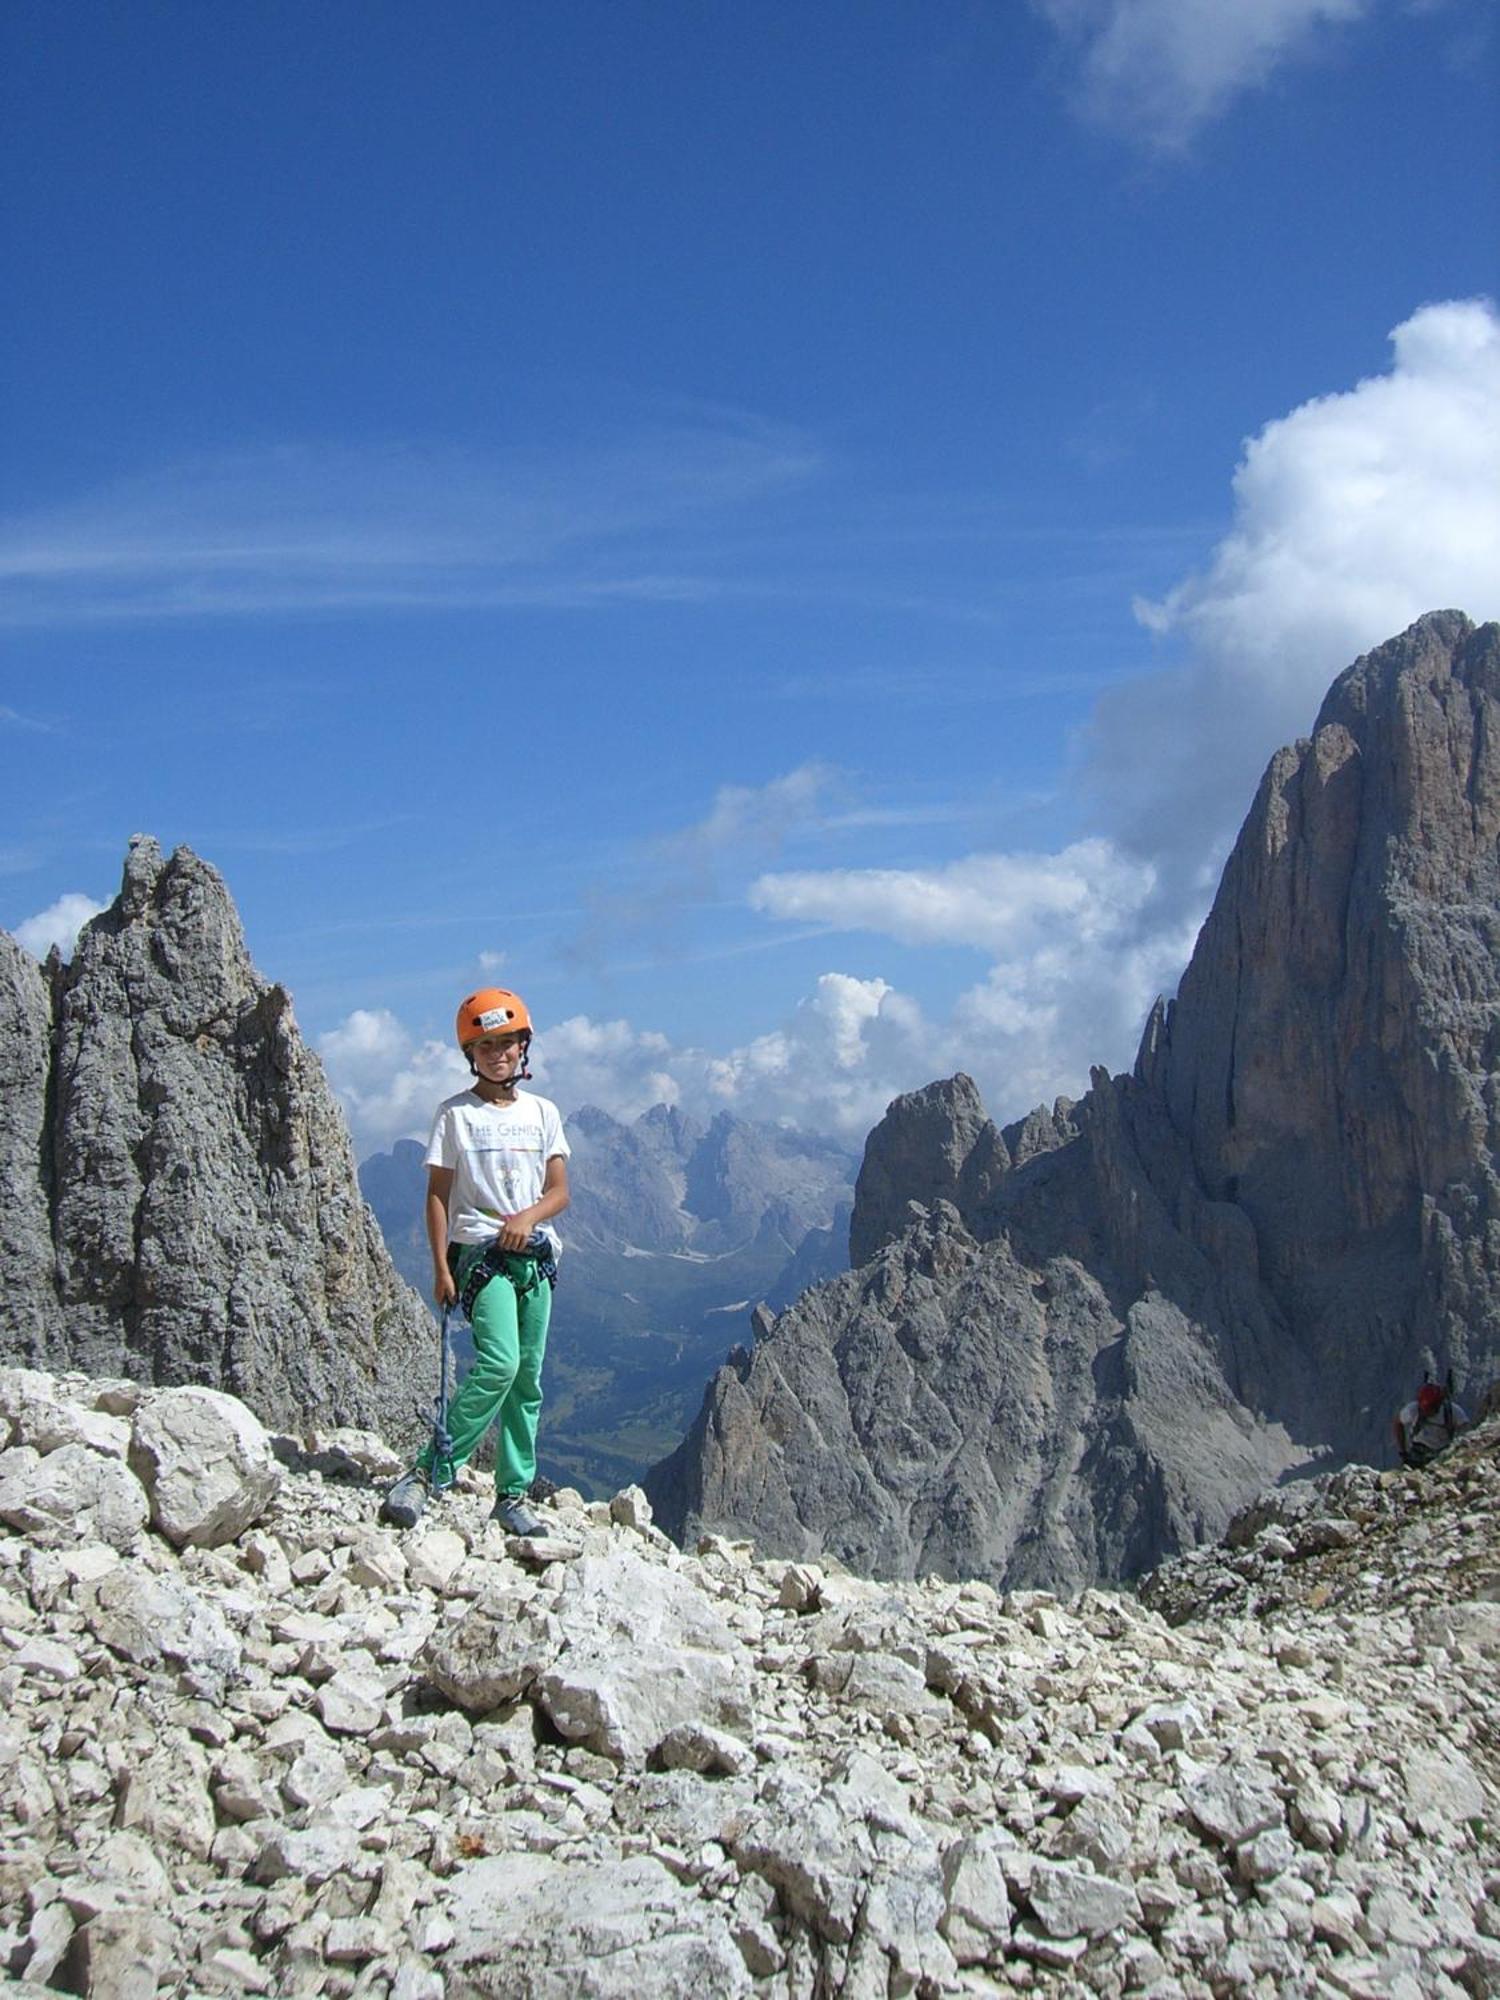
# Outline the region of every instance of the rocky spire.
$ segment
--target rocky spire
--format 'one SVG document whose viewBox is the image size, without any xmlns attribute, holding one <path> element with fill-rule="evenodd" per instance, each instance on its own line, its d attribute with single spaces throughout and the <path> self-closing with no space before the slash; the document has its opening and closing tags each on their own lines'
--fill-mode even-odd
<svg viewBox="0 0 1500 2000">
<path fill-rule="evenodd" d="M 898 1099 L 869 1141 L 850 1234 L 856 1271 L 802 1299 L 710 1386 L 698 1424 L 647 1484 L 668 1527 L 750 1532 L 792 1556 L 830 1552 L 886 1575 L 967 1574 L 1054 1586 L 1127 1575 L 1220 1529 L 1259 1486 L 1315 1459 L 1380 1458 L 1393 1409 L 1428 1365 L 1482 1388 L 1500 1367 L 1500 629 L 1434 613 L 1339 677 L 1311 736 L 1272 758 L 1175 1002 L 1153 1009 L 1131 1077 L 1095 1071 L 1088 1096 L 996 1132 L 965 1077 Z"/>
<path fill-rule="evenodd" d="M 71 964 L 42 973 L 8 938 L 0 938 L 0 1187 L 5 1195 L 0 1261 L 6 1296 L 0 1350 L 14 1359 L 129 1376 L 144 1383 L 197 1383 L 230 1389 L 276 1426 L 380 1422 L 393 1436 L 408 1432 L 434 1343 L 431 1321 L 417 1297 L 395 1275 L 359 1190 L 347 1131 L 317 1059 L 300 1038 L 286 991 L 254 972 L 233 903 L 217 872 L 184 847 L 165 860 L 154 840 L 132 840 L 117 901 L 83 929 Z"/>
</svg>

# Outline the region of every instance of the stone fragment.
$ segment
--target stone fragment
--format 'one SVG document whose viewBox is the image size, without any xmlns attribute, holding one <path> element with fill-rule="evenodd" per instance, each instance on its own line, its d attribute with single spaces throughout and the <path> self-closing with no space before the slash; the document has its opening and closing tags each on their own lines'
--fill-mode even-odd
<svg viewBox="0 0 1500 2000">
<path fill-rule="evenodd" d="M 290 1876 L 314 1888 L 353 1866 L 359 1850 L 358 1830 L 340 1825 L 315 1823 L 305 1828 L 276 1827 L 259 1847 L 252 1871 L 254 1881 L 268 1886 Z"/>
<path fill-rule="evenodd" d="M 643 1532 L 652 1525 L 653 1515 L 650 1502 L 641 1486 L 633 1484 L 614 1494 L 609 1504 L 610 1518 L 615 1524 L 637 1532 Z"/>
<path fill-rule="evenodd" d="M 488 1599 L 433 1635 L 421 1654 L 421 1663 L 429 1681 L 470 1713 L 486 1713 L 527 1693 L 558 1653 L 564 1641 L 557 1619 L 537 1609 L 530 1598 L 515 1594 Z"/>
<path fill-rule="evenodd" d="M 226 1676 L 236 1670 L 241 1662 L 241 1645 L 216 1604 L 174 1574 L 144 1572 L 132 1566 L 117 1566 L 95 1586 L 86 1616 L 95 1636 L 120 1657 L 143 1665 L 160 1659 Z"/>
<path fill-rule="evenodd" d="M 1012 1912 L 1005 1874 L 1000 1861 L 995 1836 L 965 1836 L 944 1851 L 942 1869 L 946 1908 L 940 1927 L 960 1967 L 1001 1961 L 1011 1933 Z"/>
<path fill-rule="evenodd" d="M 122 1829 L 136 1829 L 151 1841 L 159 1854 L 180 1850 L 199 1861 L 206 1860 L 215 1837 L 216 1819 L 209 1787 L 209 1766 L 203 1750 L 183 1732 L 169 1731 L 141 1759 L 128 1763 L 120 1778 L 115 1824 Z"/>
<path fill-rule="evenodd" d="M 412 1588 L 443 1593 L 462 1567 L 468 1552 L 462 1537 L 451 1529 L 429 1525 L 405 1540 L 401 1549 L 407 1563 L 408 1582 Z"/>
<path fill-rule="evenodd" d="M 0 1454 L 0 1520 L 41 1547 L 56 1548 L 79 1542 L 102 1542 L 116 1549 L 129 1549 L 137 1540 L 148 1519 L 148 1501 L 140 1483 L 119 1459 L 104 1457 L 83 1444 L 64 1444 L 42 1457 L 27 1445 Z"/>
<path fill-rule="evenodd" d="M 656 1759 L 664 1770 L 683 1769 L 697 1772 L 720 1771 L 731 1775 L 753 1768 L 755 1762 L 754 1751 L 742 1739 L 699 1722 L 688 1722 L 669 1730 L 657 1746 Z"/>
<path fill-rule="evenodd" d="M 385 1709 L 385 1685 L 374 1673 L 351 1667 L 338 1671 L 319 1688 L 315 1704 L 317 1711 L 327 1728 L 335 1733 L 368 1736 L 379 1726 Z"/>
<path fill-rule="evenodd" d="M 173 1929 L 167 1918 L 155 1912 L 139 1909 L 104 1910 L 90 1918 L 77 1932 L 67 1958 L 73 1989 L 101 2000 L 153 2000 L 159 1984 L 173 1963 Z"/>
<path fill-rule="evenodd" d="M 0 1436 L 7 1418 L 11 1432 L 4 1443 L 31 1447 L 45 1456 L 65 1445 L 80 1445 L 108 1457 L 123 1459 L 128 1445 L 129 1425 L 102 1410 L 83 1405 L 66 1396 L 55 1377 L 28 1368 L 0 1367 Z"/>
<path fill-rule="evenodd" d="M 1285 1872 L 1296 1860 L 1298 1848 L 1290 1833 L 1282 1826 L 1276 1826 L 1242 1842 L 1235 1850 L 1235 1871 L 1240 1880 L 1253 1884 L 1268 1882 Z"/>
<path fill-rule="evenodd" d="M 1484 1787 L 1468 1757 L 1456 1745 L 1445 1743 L 1435 1734 L 1428 1742 L 1410 1745 L 1400 1759 L 1400 1777 L 1407 1811 L 1414 1816 L 1428 1814 L 1450 1822 L 1484 1819 L 1487 1811 Z"/>
<path fill-rule="evenodd" d="M 24 1638 L 13 1657 L 13 1665 L 25 1675 L 62 1683 L 76 1681 L 84 1669 L 77 1653 L 71 1646 L 40 1633 Z"/>
<path fill-rule="evenodd" d="M 324 1939 L 323 1956 L 331 1963 L 347 1963 L 362 1964 L 369 1960 L 389 1955 L 394 1942 L 390 1934 L 378 1920 L 365 1916 L 352 1916 L 333 1920 Z"/>
<path fill-rule="evenodd" d="M 392 1537 L 371 1533 L 361 1537 L 352 1549 L 346 1573 L 350 1581 L 369 1589 L 385 1593 L 399 1592 L 407 1586 L 409 1565 L 399 1545 Z"/>
<path fill-rule="evenodd" d="M 820 1603 L 824 1580 L 822 1572 L 815 1566 L 807 1563 L 788 1563 L 783 1571 L 777 1597 L 778 1607 L 801 1612 L 814 1611 Z"/>
<path fill-rule="evenodd" d="M 555 1613 L 563 1647 L 536 1680 L 536 1698 L 560 1733 L 626 1765 L 641 1766 L 672 1729 L 695 1722 L 734 1734 L 748 1732 L 752 1722 L 748 1655 L 721 1615 L 679 1572 L 646 1562 L 621 1547 L 603 1556 L 586 1556 L 569 1573 L 558 1595 Z"/>
<path fill-rule="evenodd" d="M 476 1860 L 459 1867 L 449 1886 L 448 1912 L 454 1938 L 443 1959 L 446 2000 L 487 2000 L 498 1993 L 531 1994 L 542 2000 L 668 2000 L 732 2000 L 751 1992 L 751 1976 L 724 1916 L 675 1879 L 659 1862 L 644 1855 L 607 1863 L 563 1863 L 541 1855 L 522 1854 Z"/>
<path fill-rule="evenodd" d="M 177 1546 L 215 1547 L 235 1539 L 261 1517 L 279 1487 L 283 1475 L 264 1429 L 242 1403 L 218 1390 L 189 1386 L 154 1391 L 133 1414 L 130 1465 L 149 1495 L 152 1523 Z"/>
<path fill-rule="evenodd" d="M 1098 1937 L 1122 1924 L 1138 1923 L 1141 1912 L 1134 1888 L 1063 1863 L 1038 1860 L 1032 1868 L 1029 1897 L 1033 1912 L 1048 1935 L 1053 1938 Z"/>
<path fill-rule="evenodd" d="M 1194 1821 L 1210 1837 L 1226 1846 L 1234 1846 L 1283 1823 L 1283 1810 L 1271 1786 L 1271 1773 L 1260 1766 L 1239 1767 L 1230 1763 L 1211 1770 L 1184 1788 L 1184 1801 Z"/>
</svg>

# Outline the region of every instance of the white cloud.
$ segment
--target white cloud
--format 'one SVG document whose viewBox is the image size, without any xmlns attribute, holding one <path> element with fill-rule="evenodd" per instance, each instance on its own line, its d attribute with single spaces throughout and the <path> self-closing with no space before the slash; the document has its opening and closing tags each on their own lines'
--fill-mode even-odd
<svg viewBox="0 0 1500 2000">
<path fill-rule="evenodd" d="M 638 1031 L 622 1020 L 595 1022 L 585 1015 L 576 1015 L 550 1026 L 537 1043 L 532 1060 L 538 1089 L 558 1102 L 565 1113 L 590 1103 L 626 1120 L 658 1103 L 678 1104 L 683 1092 L 674 1070 L 673 1051 L 667 1037 L 654 1031 Z"/>
<path fill-rule="evenodd" d="M 857 1049 L 871 1073 L 861 1078 L 881 1108 L 895 1091 L 959 1067 L 977 1077 L 992 1113 L 1004 1121 L 1056 1096 L 1080 1094 L 1094 1061 L 1119 1065 L 1130 1058 L 1145 1013 L 1158 992 L 1173 986 L 1191 947 L 1196 921 L 1138 936 L 1139 916 L 1155 889 L 1155 870 L 1101 838 L 1076 844 L 1056 854 L 978 854 L 932 870 L 849 870 L 762 876 L 751 897 L 766 914 L 792 919 L 816 917 L 840 928 L 866 930 L 912 946 L 968 946 L 992 959 L 987 976 L 959 996 L 949 1019 L 900 1037 L 885 1036 Z M 915 1077 L 908 1057 L 920 1053 Z M 876 1063 L 897 1060 L 882 1073 Z"/>
<path fill-rule="evenodd" d="M 1085 942 L 1109 936 L 1143 903 L 1153 884 L 1151 869 L 1120 855 L 1107 841 L 1095 839 L 1075 844 L 1056 854 L 977 854 L 930 870 L 856 869 L 765 874 L 750 886 L 750 904 L 771 916 L 881 932 L 907 944 L 967 945 L 998 954 L 1034 949 L 1061 924 Z"/>
<path fill-rule="evenodd" d="M 107 906 L 81 893 L 66 893 L 45 910 L 19 923 L 13 934 L 20 945 L 39 959 L 44 958 L 55 943 L 64 958 L 70 958 L 75 947 L 78 934 L 83 925 L 103 910 Z"/>
<path fill-rule="evenodd" d="M 358 1010 L 318 1039 L 317 1047 L 330 1081 L 344 1107 L 359 1158 L 389 1147 L 398 1137 L 426 1139 L 437 1104 L 469 1082 L 468 1067 L 455 1044 L 433 1040 L 419 1041 L 387 1010 Z"/>
<path fill-rule="evenodd" d="M 1109 689 L 1097 703 L 1088 732 L 1087 786 L 1098 820 L 1120 844 L 1158 869 L 1159 899 L 1176 916 L 1213 881 L 1271 751 L 1309 730 L 1326 687 L 1340 669 L 1429 610 L 1453 606 L 1481 620 L 1500 613 L 1500 319 L 1487 300 L 1427 305 L 1394 330 L 1391 370 L 1300 406 L 1249 439 L 1233 482 L 1234 521 L 1205 571 L 1137 612 L 1153 629 L 1182 643 L 1185 655 L 1174 668 Z"/>
<path fill-rule="evenodd" d="M 717 789 L 711 809 L 704 819 L 663 843 L 668 851 L 690 855 L 732 848 L 777 846 L 791 828 L 803 825 L 817 816 L 840 777 L 832 766 L 813 760 L 759 786 L 725 785 Z"/>
<path fill-rule="evenodd" d="M 660 424 L 619 439 L 486 459 L 461 451 L 399 446 L 335 449 L 296 445 L 189 461 L 127 480 L 63 508 L 0 523 L 0 623 L 52 625 L 91 620 L 245 617 L 307 610 L 432 609 L 517 605 L 588 606 L 617 601 L 696 601 L 715 593 L 722 581 L 697 558 L 694 531 L 707 516 L 799 489 L 820 469 L 816 452 L 797 432 L 719 411 L 692 423 Z"/>
<path fill-rule="evenodd" d="M 1102 123 L 1130 131 L 1162 150 L 1177 150 L 1239 95 L 1265 84 L 1276 69 L 1316 48 L 1331 30 L 1361 21 L 1372 12 L 1372 0 L 1033 0 L 1042 14 L 1066 37 L 1082 45 L 1080 95 L 1084 111 Z"/>
<path fill-rule="evenodd" d="M 1392 369 L 1345 392 L 1314 399 L 1269 424 L 1248 442 L 1233 482 L 1234 521 L 1206 567 L 1139 615 L 1182 650 L 1175 667 L 1107 690 L 1090 720 L 1081 796 L 1101 831 L 1054 854 L 987 853 L 925 869 L 842 869 L 762 874 L 749 898 L 766 916 L 883 934 L 907 946 L 968 946 L 990 958 L 990 969 L 922 1039 L 928 1077 L 961 1066 L 975 1075 L 1001 1119 L 1057 1094 L 1078 1094 L 1092 1062 L 1125 1067 L 1151 999 L 1174 988 L 1266 761 L 1279 745 L 1308 732 L 1329 682 L 1356 657 L 1433 608 L 1458 607 L 1481 619 L 1500 614 L 1500 319 L 1488 301 L 1428 305 L 1395 330 Z M 872 1038 L 859 1050 L 873 1098 L 909 1087 L 908 1044 Z M 854 1079 L 848 1065 L 839 1072 L 849 1101 Z"/>
<path fill-rule="evenodd" d="M 883 1111 L 894 1089 L 915 1088 L 939 1072 L 945 1051 L 934 1052 L 916 1004 L 880 980 L 866 981 L 830 972 L 779 1026 L 726 1053 L 676 1046 L 661 1032 L 578 1014 L 548 1027 L 533 1049 L 534 1088 L 557 1101 L 566 1114 L 588 1103 L 628 1120 L 660 1102 L 678 1106 L 705 1119 L 724 1109 L 760 1122 L 790 1121 L 808 1130 L 840 1133 L 856 1146 Z M 389 1011 L 358 1010 L 319 1039 L 318 1050 L 350 1124 L 361 1159 L 403 1137 L 425 1138 L 437 1103 L 469 1080 L 458 1051 L 435 1041 L 420 1042 Z"/>
</svg>

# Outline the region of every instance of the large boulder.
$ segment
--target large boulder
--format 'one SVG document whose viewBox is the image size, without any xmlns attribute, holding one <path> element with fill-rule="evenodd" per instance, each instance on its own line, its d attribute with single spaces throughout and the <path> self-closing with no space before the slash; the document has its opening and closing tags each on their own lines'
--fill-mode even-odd
<svg viewBox="0 0 1500 2000">
<path fill-rule="evenodd" d="M 250 1411 L 234 1397 L 208 1388 L 187 1387 L 160 1391 L 146 1398 L 134 1414 L 129 1461 L 149 1497 L 152 1524 L 174 1544 L 212 1547 L 234 1540 L 263 1515 L 284 1476 L 266 1433 Z"/>
</svg>

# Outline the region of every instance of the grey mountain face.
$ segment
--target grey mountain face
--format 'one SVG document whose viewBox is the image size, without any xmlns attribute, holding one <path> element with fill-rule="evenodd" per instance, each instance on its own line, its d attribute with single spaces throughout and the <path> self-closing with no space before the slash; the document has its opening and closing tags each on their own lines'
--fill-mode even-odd
<svg viewBox="0 0 1500 2000">
<path fill-rule="evenodd" d="M 605 1494 L 639 1475 L 683 1434 L 700 1399 L 703 1382 L 739 1337 L 747 1301 L 764 1299 L 783 1306 L 807 1286 L 846 1268 L 847 1218 L 856 1161 L 830 1140 L 720 1115 L 706 1126 L 662 1105 L 627 1123 L 588 1106 L 568 1116 L 573 1200 L 561 1226 L 566 1246 L 549 1337 L 546 1403 L 539 1445 L 543 1472 L 593 1493 Z M 360 1165 L 360 1180 L 399 1269 L 426 1293 L 431 1262 L 419 1213 L 425 1176 L 420 1145 L 403 1141 Z"/>
<path fill-rule="evenodd" d="M 229 1389 L 277 1427 L 378 1423 L 393 1437 L 412 1430 L 413 1405 L 434 1364 L 431 1320 L 394 1271 L 360 1194 L 346 1128 L 316 1058 L 301 1041 L 286 992 L 254 973 L 233 904 L 217 872 L 184 848 L 165 861 L 152 840 L 132 841 L 119 898 L 83 931 L 72 964 L 40 967 L 5 934 L 0 943 L 0 1355 L 42 1366 L 78 1368 L 154 1384 L 196 1383 Z"/>
<path fill-rule="evenodd" d="M 743 1531 L 790 1555 L 828 1551 L 881 1575 L 960 1574 L 1057 1586 L 1130 1575 L 1215 1533 L 1261 1485 L 1307 1465 L 1383 1456 L 1390 1414 L 1428 1365 L 1481 1388 L 1500 1365 L 1500 632 L 1441 612 L 1357 663 L 1333 685 L 1311 738 L 1277 754 L 1264 777 L 1175 1002 L 1152 1012 L 1133 1076 L 1094 1072 L 1088 1095 L 997 1132 L 964 1076 L 896 1100 L 868 1143 L 851 1228 L 852 1270 L 763 1327 L 754 1352 L 717 1374 L 691 1433 L 647 1483 L 672 1532 Z"/>
</svg>

